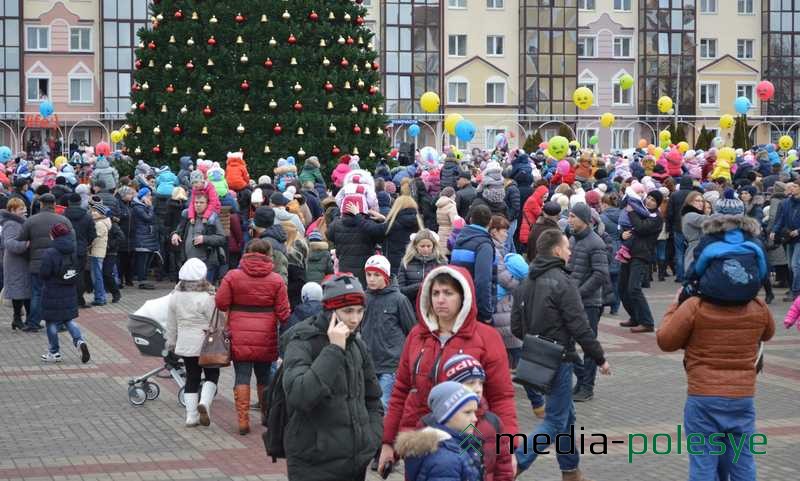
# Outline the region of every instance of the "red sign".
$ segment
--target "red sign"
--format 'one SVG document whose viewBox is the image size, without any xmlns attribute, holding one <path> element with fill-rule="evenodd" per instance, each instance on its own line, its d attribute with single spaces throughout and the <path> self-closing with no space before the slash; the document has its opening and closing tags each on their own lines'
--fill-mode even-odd
<svg viewBox="0 0 800 481">
<path fill-rule="evenodd" d="M 55 114 L 48 118 L 44 118 L 39 114 L 25 114 L 25 126 L 28 128 L 58 128 L 58 118 Z"/>
</svg>

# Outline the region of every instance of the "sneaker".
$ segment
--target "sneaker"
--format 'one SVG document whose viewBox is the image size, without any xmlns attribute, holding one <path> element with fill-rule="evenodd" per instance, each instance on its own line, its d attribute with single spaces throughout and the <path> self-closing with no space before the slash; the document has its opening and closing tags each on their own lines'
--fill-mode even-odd
<svg viewBox="0 0 800 481">
<path fill-rule="evenodd" d="M 112 304 L 118 303 L 121 299 L 121 295 L 117 295 L 112 297 Z"/>
<path fill-rule="evenodd" d="M 40 326 L 36 326 L 26 325 L 26 326 L 22 328 L 22 332 L 38 332 L 43 328 Z"/>
<path fill-rule="evenodd" d="M 78 344 L 78 348 L 80 349 L 81 353 L 81 362 L 85 364 L 85 363 L 89 362 L 91 356 L 88 347 L 87 343 L 84 341 L 79 341 Z"/>
<path fill-rule="evenodd" d="M 106 301 L 93 301 L 92 304 L 94 306 L 104 306 L 106 305 Z"/>
<path fill-rule="evenodd" d="M 573 402 L 585 402 L 590 401 L 593 397 L 593 391 L 587 388 L 581 387 L 577 393 L 573 394 Z"/>
<path fill-rule="evenodd" d="M 619 325 L 621 327 L 627 327 L 629 328 L 638 326 L 638 324 L 629 319 L 629 320 L 624 322 L 620 322 Z"/>
<path fill-rule="evenodd" d="M 155 286 L 151 284 L 143 283 L 142 283 L 137 287 L 141 290 L 154 290 L 155 288 Z"/>
<path fill-rule="evenodd" d="M 49 353 L 48 351 L 48 353 L 41 355 L 41 360 L 45 362 L 52 363 L 57 363 L 62 361 L 62 355 L 59 353 Z"/>
</svg>

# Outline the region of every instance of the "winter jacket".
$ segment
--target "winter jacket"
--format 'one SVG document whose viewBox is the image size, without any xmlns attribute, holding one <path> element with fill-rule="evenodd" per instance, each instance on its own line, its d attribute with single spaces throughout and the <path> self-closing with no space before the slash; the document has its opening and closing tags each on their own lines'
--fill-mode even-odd
<svg viewBox="0 0 800 481">
<path fill-rule="evenodd" d="M 40 268 L 40 262 L 45 250 L 49 247 L 51 242 L 50 235 L 50 229 L 55 225 L 59 223 L 64 223 L 68 225 L 71 231 L 70 237 L 75 243 L 75 235 L 72 223 L 69 219 L 52 211 L 45 211 L 43 210 L 25 220 L 21 231 L 16 239 L 23 242 L 30 241 L 29 252 L 29 269 L 31 273 L 38 273 Z"/>
<path fill-rule="evenodd" d="M 119 225 L 123 232 L 125 237 L 123 243 L 120 244 L 119 248 L 119 252 L 129 252 L 133 250 L 132 242 L 134 233 L 133 202 L 127 203 L 123 202 L 121 198 L 117 197 Z"/>
<path fill-rule="evenodd" d="M 770 310 L 761 299 L 755 299 L 743 306 L 720 306 L 696 297 L 691 297 L 679 305 L 674 303 L 667 311 L 656 334 L 658 346 L 666 353 L 684 349 L 684 365 L 688 379 L 688 394 L 698 396 L 714 396 L 736 398 L 755 396 L 756 362 L 760 343 L 771 339 L 775 331 L 774 320 Z"/>
<path fill-rule="evenodd" d="M 238 269 L 229 271 L 224 277 L 216 294 L 216 305 L 218 309 L 228 312 L 228 327 L 231 338 L 231 356 L 234 361 L 247 362 L 274 362 L 278 356 L 278 323 L 285 324 L 291 314 L 288 301 L 287 288 L 279 275 L 272 270 L 272 260 L 262 254 L 248 253 L 243 255 Z"/>
<path fill-rule="evenodd" d="M 171 237 L 171 233 L 176 231 L 187 207 L 186 203 L 188 202 L 170 199 L 166 203 L 166 210 L 164 218 L 162 221 L 163 231 L 166 236 Z"/>
<path fill-rule="evenodd" d="M 406 208 L 398 211 L 393 223 L 389 226 L 388 220 L 383 224 L 386 229 L 385 234 L 385 239 L 383 243 L 383 254 L 389 260 L 391 267 L 391 274 L 396 275 L 399 270 L 401 262 L 410 241 L 411 234 L 418 232 L 420 228 L 418 220 L 418 214 L 416 210 L 412 208 Z"/>
<path fill-rule="evenodd" d="M 452 223 L 458 215 L 456 203 L 454 199 L 442 196 L 436 201 L 436 213 L 438 229 L 438 235 L 440 240 L 438 248 L 445 254 L 449 253 L 446 244 L 446 239 L 448 239 L 452 230 Z"/>
<path fill-rule="evenodd" d="M 477 196 L 477 192 L 475 188 L 472 184 L 469 184 L 456 192 L 456 203 L 459 216 L 465 219 L 467 218 L 471 205 Z"/>
<path fill-rule="evenodd" d="M 265 239 L 271 244 L 272 250 L 273 271 L 279 274 L 285 283 L 288 282 L 288 259 L 285 244 L 287 236 L 281 225 L 272 225 L 261 233 L 260 238 Z"/>
<path fill-rule="evenodd" d="M 376 192 L 376 196 L 378 201 L 379 212 L 386 217 L 391 209 L 392 204 L 393 200 L 390 194 L 384 191 Z"/>
<path fill-rule="evenodd" d="M 183 261 L 193 258 L 201 259 L 207 266 L 217 266 L 222 265 L 226 262 L 224 249 L 227 244 L 227 239 L 217 214 L 213 214 L 206 222 L 197 221 L 191 224 L 187 216 L 182 216 L 180 223 L 174 233 L 180 235 L 182 247 L 181 256 Z M 203 236 L 203 243 L 199 245 L 194 245 L 194 239 L 199 236 Z"/>
<path fill-rule="evenodd" d="M 309 252 L 305 277 L 305 282 L 312 282 L 321 283 L 326 276 L 333 273 L 333 262 L 328 243 L 324 241 L 313 241 L 309 243 Z"/>
<path fill-rule="evenodd" d="M 440 185 L 442 189 L 449 187 L 456 189 L 456 185 L 460 171 L 457 161 L 449 158 L 443 162 L 440 174 Z"/>
<path fill-rule="evenodd" d="M 592 228 L 588 227 L 580 232 L 574 232 L 570 240 L 571 257 L 567 266 L 571 272 L 571 276 L 577 283 L 584 307 L 601 307 L 603 303 L 603 291 L 605 287 L 610 285 L 607 245 Z"/>
<path fill-rule="evenodd" d="M 530 164 L 530 157 L 525 154 L 519 154 L 512 162 L 512 168 L 509 177 L 515 181 L 519 188 L 522 202 L 524 203 L 533 192 L 532 184 L 534 183 L 532 168 Z"/>
<path fill-rule="evenodd" d="M 532 228 L 528 239 L 527 250 L 527 258 L 529 262 L 532 262 L 537 256 L 536 244 L 539 238 L 542 234 L 544 232 L 551 229 L 556 229 L 561 230 L 558 221 L 541 214 Z"/>
<path fill-rule="evenodd" d="M 111 227 L 111 220 L 105 216 L 94 221 L 96 236 L 90 246 L 88 254 L 90 257 L 105 258 L 108 246 L 109 234 Z"/>
<path fill-rule="evenodd" d="M 314 189 L 310 189 L 308 190 L 304 189 L 300 191 L 305 200 L 305 204 L 308 208 L 310 212 L 312 220 L 320 218 L 324 213 L 321 204 L 320 198 L 318 192 Z"/>
<path fill-rule="evenodd" d="M 686 206 L 683 210 L 683 217 L 681 221 L 682 226 L 681 230 L 686 239 L 687 243 L 686 251 L 684 257 L 684 269 L 688 268 L 694 259 L 694 252 L 702 236 L 702 224 L 709 217 L 697 211 L 691 206 Z"/>
<path fill-rule="evenodd" d="M 556 341 L 565 348 L 562 359 L 566 362 L 578 362 L 575 346 L 576 341 L 580 345 L 585 355 L 591 358 L 599 365 L 604 364 L 605 360 L 603 349 L 589 325 L 579 291 L 564 261 L 557 257 L 541 255 L 532 262 L 529 274 L 515 294 L 511 317 L 511 330 L 517 338 L 524 339 L 525 335 L 540 335 Z"/>
<path fill-rule="evenodd" d="M 329 225 L 326 236 L 328 240 L 336 251 L 339 272 L 349 272 L 357 275 L 362 285 L 366 285 L 365 273 L 363 268 L 367 259 L 375 253 L 375 245 L 383 240 L 385 233 L 385 226 L 359 215 L 346 214 Z"/>
<path fill-rule="evenodd" d="M 95 223 L 90 214 L 86 209 L 79 207 L 71 206 L 66 209 L 64 214 L 71 222 L 75 233 L 76 247 L 76 255 L 80 258 L 86 257 L 88 253 L 88 249 L 98 235 L 95 228 Z"/>
<path fill-rule="evenodd" d="M 304 240 L 297 239 L 291 249 L 287 249 L 288 270 L 287 271 L 287 285 L 289 301 L 291 306 L 295 306 L 301 302 L 301 294 L 302 288 L 306 281 L 305 273 L 307 268 L 307 261 L 309 250 L 308 246 Z"/>
<path fill-rule="evenodd" d="M 305 231 L 305 226 L 299 216 L 283 208 L 278 207 L 273 209 L 275 213 L 275 222 L 280 223 L 288 221 L 288 222 L 292 222 L 297 230 L 298 235 L 302 236 Z"/>
<path fill-rule="evenodd" d="M 208 204 L 205 211 L 204 210 L 203 218 L 207 220 L 213 213 L 219 214 L 221 210 L 221 203 L 214 185 L 210 182 L 206 181 L 203 188 L 199 189 L 192 189 L 188 207 L 188 217 L 193 220 L 196 218 L 194 204 L 194 197 L 199 193 L 204 193 L 208 200 Z"/>
<path fill-rule="evenodd" d="M 92 173 L 92 182 L 96 184 L 99 181 L 103 181 L 105 186 L 105 191 L 112 191 L 116 190 L 119 180 L 119 174 L 116 168 L 111 166 L 109 161 L 106 157 L 102 156 L 97 158 L 97 160 Z"/>
<path fill-rule="evenodd" d="M 188 191 L 191 189 L 190 176 L 192 170 L 193 164 L 191 157 L 187 156 L 182 156 L 179 161 L 180 170 L 177 175 L 179 184 L 186 190 Z"/>
<path fill-rule="evenodd" d="M 170 295 L 166 331 L 167 346 L 174 346 L 173 351 L 176 355 L 190 357 L 199 357 L 205 335 L 204 331 L 209 327 L 215 309 L 213 293 L 204 290 L 200 283 L 186 283 L 188 290 L 174 289 Z"/>
<path fill-rule="evenodd" d="M 475 283 L 475 291 L 477 303 L 478 319 L 483 322 L 491 322 L 496 296 L 497 274 L 497 262 L 495 258 L 494 243 L 486 228 L 473 224 L 464 227 L 457 240 L 451 255 L 451 264 L 463 267 L 468 270 Z"/>
<path fill-rule="evenodd" d="M 505 200 L 498 202 L 491 202 L 485 199 L 480 192 L 473 201 L 465 218 L 466 222 L 471 222 L 470 214 L 474 208 L 480 205 L 484 205 L 488 207 L 493 215 L 499 215 L 508 219 L 509 214 L 508 211 L 508 207 Z"/>
<path fill-rule="evenodd" d="M 324 185 L 326 184 L 319 167 L 314 167 L 313 165 L 309 165 L 305 164 L 297 177 L 299 181 L 301 186 L 306 182 L 311 182 L 316 185 L 316 184 L 320 184 Z"/>
<path fill-rule="evenodd" d="M 106 258 L 107 257 L 117 256 L 119 252 L 120 246 L 126 242 L 124 233 L 120 227 L 117 223 L 112 222 L 109 232 L 106 254 Z"/>
<path fill-rule="evenodd" d="M 482 457 L 472 448 L 465 451 L 463 446 L 468 446 L 471 438 L 467 434 L 453 430 L 445 425 L 435 423 L 431 426 L 421 430 L 402 433 L 398 436 L 396 447 L 397 455 L 404 460 L 405 475 L 407 480 L 444 481 L 484 481 Z"/>
<path fill-rule="evenodd" d="M 772 228 L 772 232 L 779 235 L 785 229 L 787 232 L 800 229 L 800 198 L 796 197 L 789 197 L 780 204 L 780 208 Z M 800 236 L 790 237 L 787 234 L 788 243 L 795 243 L 800 240 Z"/>
<path fill-rule="evenodd" d="M 5 209 L 0 211 L 0 229 L 3 258 L 3 291 L 5 299 L 31 299 L 31 278 L 28 267 L 28 247 L 26 242 L 17 240 L 18 236 L 22 231 L 25 219 L 11 213 Z"/>
<path fill-rule="evenodd" d="M 788 262 L 786 250 L 776 237 L 777 242 L 767 241 L 767 255 L 770 266 L 778 266 L 787 265 Z M 776 219 L 780 212 L 780 208 L 785 197 L 781 194 L 773 194 L 770 200 L 769 209 L 769 219 L 764 228 L 767 238 L 772 229 Z"/>
<path fill-rule="evenodd" d="M 513 180 L 505 184 L 506 193 L 505 200 L 507 211 L 506 218 L 511 222 L 513 222 L 519 218 L 521 213 L 521 198 L 520 191 L 515 181 Z"/>
<path fill-rule="evenodd" d="M 686 198 L 692 190 L 692 179 L 687 176 L 681 178 L 679 185 L 681 187 L 669 196 L 668 203 L 667 214 L 664 220 L 668 232 L 682 232 L 682 212 Z"/>
<path fill-rule="evenodd" d="M 622 244 L 621 235 L 619 228 L 619 221 L 620 209 L 616 207 L 607 207 L 600 216 L 601 220 L 605 227 L 605 232 L 609 237 L 611 242 L 610 244 L 612 252 L 615 253 L 619 250 Z M 609 264 L 609 273 L 614 274 L 619 273 L 621 268 L 621 262 L 612 254 Z"/>
<path fill-rule="evenodd" d="M 283 385 L 286 395 L 288 422 L 284 439 L 289 480 L 322 481 L 361 479 L 380 446 L 383 420 L 383 408 L 380 400 L 382 392 L 364 342 L 359 335 L 348 336 L 344 349 L 329 343 L 327 333 L 331 317 L 331 311 L 324 311 L 319 315 L 297 325 L 281 339 L 285 347 Z M 313 344 L 325 346 L 316 354 Z"/>
<path fill-rule="evenodd" d="M 547 186 L 538 186 L 532 195 L 527 198 L 523 207 L 521 215 L 522 219 L 520 224 L 519 237 L 521 244 L 527 244 L 531 230 L 536 223 L 541 214 L 545 199 L 549 192 Z"/>
<path fill-rule="evenodd" d="M 286 332 L 299 323 L 305 320 L 318 315 L 324 310 L 321 302 L 309 300 L 296 305 L 285 325 L 281 327 L 281 333 Z"/>
<path fill-rule="evenodd" d="M 346 161 L 340 159 L 340 161 L 333 170 L 331 174 L 331 179 L 333 183 L 336 188 L 341 188 L 343 184 L 345 176 L 352 170 L 349 165 Z M 346 159 L 346 157 L 343 158 Z"/>
<path fill-rule="evenodd" d="M 510 320 L 513 303 L 513 292 L 520 286 L 520 280 L 516 279 L 507 268 L 504 261 L 505 251 L 504 246 L 495 240 L 495 254 L 498 261 L 498 265 L 497 269 L 498 285 L 508 293 L 496 301 L 495 308 L 495 312 L 493 316 L 493 324 L 502 337 L 504 344 L 507 349 L 518 348 L 522 348 L 522 341 L 516 338 L 511 331 L 511 324 Z"/>
<path fill-rule="evenodd" d="M 77 319 L 78 315 L 78 306 L 76 294 L 76 284 L 78 277 L 77 271 L 80 267 L 75 252 L 75 242 L 71 236 L 61 236 L 51 242 L 51 246 L 44 251 L 41 260 L 40 269 L 38 273 L 43 283 L 43 289 L 41 299 L 42 318 L 47 322 L 60 322 Z"/>
<path fill-rule="evenodd" d="M 436 255 L 426 256 L 421 256 L 417 255 L 410 260 L 407 266 L 401 263 L 400 269 L 398 272 L 398 285 L 402 293 L 407 296 L 412 303 L 416 303 L 418 292 L 421 284 L 426 275 L 433 269 L 443 264 Z"/>
<path fill-rule="evenodd" d="M 244 233 L 242 227 L 242 221 L 240 216 L 241 215 L 235 212 L 230 212 L 230 225 L 229 234 L 227 237 L 227 247 L 229 255 L 238 255 L 242 253 L 244 238 Z"/>
<path fill-rule="evenodd" d="M 661 231 L 663 222 L 659 212 L 655 217 L 649 217 L 643 218 L 634 212 L 630 214 L 629 218 L 633 226 L 633 231 L 632 244 L 630 248 L 631 258 L 638 259 L 650 263 L 655 255 L 655 247 L 658 235 Z"/>
<path fill-rule="evenodd" d="M 237 156 L 228 156 L 226 163 L 225 178 L 230 189 L 237 192 L 242 190 L 249 186 L 250 178 L 246 164 L 243 159 Z"/>
<path fill-rule="evenodd" d="M 395 373 L 406 337 L 416 323 L 415 313 L 411 303 L 400 291 L 397 285 L 393 284 L 382 290 L 366 290 L 366 309 L 359 328 L 363 339 L 367 346 L 377 374 Z"/>
<path fill-rule="evenodd" d="M 508 358 L 501 336 L 494 328 L 478 321 L 474 287 L 469 272 L 463 268 L 449 265 L 435 268 L 423 281 L 416 306 L 418 322 L 410 332 L 404 345 L 384 425 L 383 443 L 393 445 L 400 431 L 414 429 L 420 419 L 429 413 L 427 399 L 432 387 L 445 379 L 444 366 L 447 360 L 454 355 L 462 353 L 470 354 L 481 363 L 487 373 L 483 394 L 490 410 L 499 416 L 507 433 L 517 433 L 518 428 L 514 398 L 514 388 L 511 382 Z M 429 315 L 432 279 L 441 273 L 448 273 L 459 282 L 466 297 L 472 301 L 463 303 L 453 327 L 453 335 L 446 339 L 439 339 L 437 320 Z"/>
<path fill-rule="evenodd" d="M 135 197 L 132 203 L 133 235 L 129 242 L 131 251 L 155 252 L 159 250 L 159 244 L 157 235 L 156 218 L 152 207 L 145 204 Z"/>
<path fill-rule="evenodd" d="M 436 223 L 436 214 L 435 203 L 432 196 L 428 192 L 421 188 L 418 188 L 415 198 L 419 209 L 419 213 L 422 219 L 425 228 L 435 232 L 439 229 Z"/>
</svg>

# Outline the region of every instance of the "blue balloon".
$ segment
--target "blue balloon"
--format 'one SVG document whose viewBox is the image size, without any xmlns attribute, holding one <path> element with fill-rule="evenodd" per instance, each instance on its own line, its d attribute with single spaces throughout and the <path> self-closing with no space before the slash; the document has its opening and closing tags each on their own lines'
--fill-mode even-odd
<svg viewBox="0 0 800 481">
<path fill-rule="evenodd" d="M 455 129 L 456 137 L 460 140 L 464 142 L 468 142 L 472 140 L 475 135 L 476 129 L 473 123 L 465 119 L 461 119 L 456 125 Z"/>
<path fill-rule="evenodd" d="M 5 163 L 9 160 L 10 160 L 12 156 L 12 152 L 10 148 L 4 145 L 0 147 L 0 163 Z"/>
<path fill-rule="evenodd" d="M 40 105 L 40 106 L 39 110 L 42 117 L 46 118 L 50 116 L 54 113 L 54 109 L 53 104 L 48 100 L 44 100 Z"/>
<path fill-rule="evenodd" d="M 742 114 L 746 114 L 752 105 L 750 101 L 747 97 L 742 96 L 737 98 L 734 103 L 734 106 L 737 113 Z"/>
<path fill-rule="evenodd" d="M 409 135 L 413 138 L 415 138 L 419 135 L 420 131 L 420 128 L 418 124 L 411 124 L 413 125 L 409 126 L 408 131 Z"/>
</svg>

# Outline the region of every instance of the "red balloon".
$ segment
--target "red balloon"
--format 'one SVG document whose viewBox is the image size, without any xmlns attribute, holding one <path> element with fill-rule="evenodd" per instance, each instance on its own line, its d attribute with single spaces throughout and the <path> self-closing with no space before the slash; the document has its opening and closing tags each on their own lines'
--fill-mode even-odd
<svg viewBox="0 0 800 481">
<path fill-rule="evenodd" d="M 761 101 L 768 101 L 772 99 L 774 95 L 775 91 L 774 85 L 768 80 L 764 80 L 759 82 L 756 88 L 756 93 L 758 97 Z"/>
</svg>

